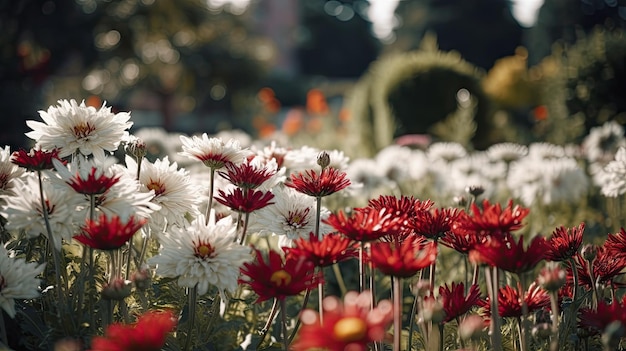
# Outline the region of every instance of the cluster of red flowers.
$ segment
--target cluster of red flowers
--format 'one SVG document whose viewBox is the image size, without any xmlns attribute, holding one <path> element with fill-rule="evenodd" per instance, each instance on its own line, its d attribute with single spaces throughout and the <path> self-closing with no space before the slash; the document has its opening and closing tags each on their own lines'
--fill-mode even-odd
<svg viewBox="0 0 626 351">
<path fill-rule="evenodd" d="M 169 311 L 149 311 L 140 316 L 135 323 L 130 325 L 115 323 L 108 326 L 103 337 L 93 337 L 90 351 L 134 351 L 138 350 L 147 351 L 160 351 L 165 344 L 168 333 L 172 332 L 177 323 L 174 314 Z"/>
</svg>

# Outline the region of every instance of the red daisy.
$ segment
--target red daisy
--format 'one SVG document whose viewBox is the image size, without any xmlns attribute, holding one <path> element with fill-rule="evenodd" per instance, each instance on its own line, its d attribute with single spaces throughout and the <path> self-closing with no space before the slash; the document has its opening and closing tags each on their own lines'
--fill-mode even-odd
<svg viewBox="0 0 626 351">
<path fill-rule="evenodd" d="M 626 232 L 624 228 L 620 228 L 620 231 L 617 233 L 609 233 L 604 245 L 607 250 L 617 255 L 626 255 Z"/>
<path fill-rule="evenodd" d="M 449 232 L 441 238 L 440 242 L 444 245 L 453 249 L 462 254 L 468 254 L 473 248 L 476 245 L 482 240 L 482 237 L 474 233 L 462 232 L 463 231 L 454 230 L 455 224 L 453 224 L 453 230 Z"/>
<path fill-rule="evenodd" d="M 336 214 L 332 213 L 323 221 L 330 225 L 337 231 L 355 241 L 365 242 L 376 240 L 386 235 L 398 232 L 402 222 L 402 218 L 394 216 L 385 209 L 377 210 L 366 208 L 356 208 L 349 215 L 340 210 Z"/>
<path fill-rule="evenodd" d="M 234 211 L 245 213 L 250 213 L 274 203 L 269 201 L 274 198 L 274 194 L 270 192 L 266 192 L 253 190 L 247 190 L 245 191 L 240 188 L 236 188 L 227 194 L 223 190 L 219 190 L 219 195 L 214 199 L 218 202 L 230 208 Z"/>
<path fill-rule="evenodd" d="M 522 303 L 518 290 L 509 285 L 506 285 L 498 290 L 498 312 L 501 317 L 522 317 Z M 528 313 L 531 313 L 540 309 L 550 306 L 550 297 L 546 290 L 542 289 L 536 282 L 533 282 L 525 293 L 524 296 L 525 302 L 528 308 Z M 489 298 L 478 303 L 484 308 L 483 312 L 484 316 L 490 316 L 490 309 Z"/>
<path fill-rule="evenodd" d="M 88 219 L 85 224 L 81 229 L 81 234 L 73 238 L 85 245 L 95 249 L 106 250 L 111 250 L 118 249 L 131 239 L 134 234 L 148 221 L 144 218 L 138 219 L 132 216 L 124 224 L 119 217 L 115 216 L 108 218 L 103 212 L 98 220 L 94 221 Z"/>
<path fill-rule="evenodd" d="M 429 210 L 416 212 L 415 216 L 410 219 L 410 226 L 416 234 L 422 235 L 430 239 L 437 239 L 446 236 L 451 230 L 453 225 L 460 214 L 460 210 L 455 208 L 436 208 Z"/>
<path fill-rule="evenodd" d="M 304 173 L 292 174 L 289 180 L 284 184 L 287 186 L 293 188 L 297 191 L 304 194 L 315 197 L 325 197 L 341 190 L 347 187 L 351 184 L 346 173 L 331 167 L 325 167 L 319 174 L 313 170 L 308 170 Z"/>
<path fill-rule="evenodd" d="M 397 216 L 402 216 L 411 215 L 417 212 L 426 211 L 432 207 L 434 203 L 430 200 L 422 201 L 411 196 L 407 196 L 403 195 L 399 197 L 386 195 L 382 195 L 375 199 L 369 199 L 367 207 L 378 210 L 385 209 Z"/>
<path fill-rule="evenodd" d="M 450 288 L 446 283 L 444 286 L 440 286 L 439 291 L 439 295 L 442 300 L 442 305 L 446 315 L 442 323 L 446 323 L 461 316 L 467 312 L 480 301 L 480 290 L 478 285 L 472 284 L 466 296 L 465 291 L 464 283 L 457 284 L 453 282 Z"/>
<path fill-rule="evenodd" d="M 578 227 L 568 228 L 563 226 L 556 228 L 548 240 L 548 249 L 546 252 L 546 259 L 550 261 L 566 261 L 573 257 L 581 247 L 583 238 L 583 232 L 585 227 L 585 223 L 581 223 Z"/>
<path fill-rule="evenodd" d="M 393 309 L 391 303 L 387 300 L 381 301 L 371 310 L 371 292 L 358 293 L 351 291 L 346 294 L 343 302 L 336 297 L 332 296 L 326 297 L 322 302 L 323 314 L 323 325 L 317 312 L 310 309 L 305 310 L 301 315 L 302 326 L 294 343 L 291 347 L 295 351 L 317 350 L 338 351 L 350 350 L 359 351 L 369 350 L 368 345 L 374 342 L 383 341 L 386 335 L 386 331 L 393 321 Z"/>
<path fill-rule="evenodd" d="M 602 333 L 608 325 L 615 321 L 619 321 L 622 325 L 626 324 L 626 294 L 621 300 L 615 299 L 609 303 L 602 300 L 598 302 L 597 308 L 595 311 L 588 307 L 581 307 L 579 311 L 579 324 L 581 327 L 596 333 Z"/>
<path fill-rule="evenodd" d="M 259 168 L 246 162 L 237 165 L 230 163 L 226 163 L 226 171 L 218 171 L 219 176 L 220 175 L 234 185 L 243 189 L 255 189 L 273 176 L 276 172 L 267 168 Z"/>
<path fill-rule="evenodd" d="M 626 268 L 626 256 L 622 255 L 616 255 L 608 250 L 605 245 L 598 247 L 595 259 L 592 262 L 592 271 L 595 278 L 591 278 L 589 274 L 589 262 L 583 258 L 582 254 L 578 253 L 574 258 L 576 264 L 579 280 L 579 284 L 584 286 L 588 289 L 592 289 L 592 284 L 606 284 L 611 285 L 615 284 L 614 279 L 621 274 L 623 269 Z M 570 267 L 568 267 L 568 283 L 573 283 L 573 275 Z"/>
<path fill-rule="evenodd" d="M 474 233 L 480 236 L 493 235 L 501 235 L 505 233 L 509 233 L 522 227 L 522 220 L 529 214 L 529 209 L 523 208 L 519 206 L 514 206 L 511 199 L 504 210 L 499 203 L 495 204 L 491 204 L 486 198 L 482 203 L 482 211 L 475 202 L 471 206 L 471 215 L 466 212 L 460 213 L 452 229 L 461 233 Z"/>
<path fill-rule="evenodd" d="M 395 277 L 406 278 L 413 276 L 422 269 L 431 265 L 435 260 L 437 256 L 437 247 L 435 242 L 428 242 L 425 237 L 413 235 L 401 241 L 381 242 L 372 243 L 371 248 L 371 260 L 376 268 L 378 268 L 383 274 Z"/>
<path fill-rule="evenodd" d="M 338 233 L 333 233 L 323 236 L 321 240 L 313 233 L 309 233 L 309 239 L 301 238 L 294 241 L 294 248 L 286 247 L 282 248 L 286 252 L 287 259 L 303 257 L 308 261 L 312 262 L 316 267 L 325 267 L 344 260 L 350 258 L 358 256 L 352 240 Z"/>
<path fill-rule="evenodd" d="M 531 241 L 527 249 L 524 248 L 524 239 L 522 234 L 517 243 L 510 233 L 504 233 L 502 236 L 488 237 L 474 247 L 470 252 L 470 259 L 476 263 L 485 263 L 491 266 L 494 266 L 509 272 L 520 274 L 532 270 L 540 261 L 544 259 L 548 246 L 545 238 L 541 236 L 535 236 Z"/>
<path fill-rule="evenodd" d="M 31 171 L 40 171 L 54 168 L 52 161 L 54 159 L 60 160 L 59 155 L 59 149 L 54 149 L 50 151 L 44 151 L 40 149 L 31 149 L 28 153 L 24 150 L 19 150 L 13 153 L 11 157 L 11 162 L 21 167 L 23 167 Z M 68 163 L 65 161 L 60 161 L 64 164 Z"/>
<path fill-rule="evenodd" d="M 78 173 L 67 181 L 67 184 L 71 186 L 77 193 L 88 195 L 99 195 L 103 194 L 120 180 L 120 176 L 108 176 L 103 172 L 99 171 L 96 167 L 92 167 L 85 180 L 84 178 Z"/>
<path fill-rule="evenodd" d="M 108 326 L 104 337 L 93 337 L 90 351 L 133 351 L 137 350 L 150 351 L 157 351 L 161 350 L 165 343 L 167 334 L 173 331 L 177 323 L 176 318 L 172 312 L 168 311 L 149 311 L 138 317 L 137 323 L 127 325 L 125 324 L 115 323 Z"/>
<path fill-rule="evenodd" d="M 249 285 L 258 296 L 257 302 L 261 302 L 272 298 L 281 299 L 298 294 L 305 290 L 313 287 L 320 283 L 322 279 L 320 274 L 314 272 L 315 265 L 303 257 L 295 258 L 287 258 L 284 262 L 279 252 L 272 250 L 269 251 L 268 261 L 264 259 L 263 255 L 259 250 L 255 248 L 256 256 L 256 262 L 252 262 L 244 263 L 240 273 L 248 279 L 242 278 L 238 282 Z"/>
</svg>

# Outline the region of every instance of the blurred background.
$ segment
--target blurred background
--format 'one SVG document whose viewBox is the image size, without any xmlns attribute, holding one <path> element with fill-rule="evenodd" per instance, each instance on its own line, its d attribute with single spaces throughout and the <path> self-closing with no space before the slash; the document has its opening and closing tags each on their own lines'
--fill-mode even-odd
<svg viewBox="0 0 626 351">
<path fill-rule="evenodd" d="M 427 134 L 443 139 L 465 139 L 477 148 L 502 140 L 525 142 L 540 138 L 559 143 L 575 140 L 592 127 L 608 120 L 626 121 L 626 40 L 622 34 L 626 23 L 626 2 L 620 0 L 181 0 L 0 0 L 0 108 L 1 114 L 0 145 L 27 147 L 25 119 L 40 120 L 37 112 L 62 99 L 75 99 L 99 107 L 105 101 L 117 111 L 130 111 L 134 129 L 157 126 L 169 132 L 194 133 L 240 129 L 256 137 L 268 137 L 278 132 L 289 135 L 321 132 L 320 118 L 362 142 L 374 135 L 370 152 L 402 135 Z M 467 111 L 475 126 L 472 134 L 449 136 L 451 117 Z"/>
</svg>

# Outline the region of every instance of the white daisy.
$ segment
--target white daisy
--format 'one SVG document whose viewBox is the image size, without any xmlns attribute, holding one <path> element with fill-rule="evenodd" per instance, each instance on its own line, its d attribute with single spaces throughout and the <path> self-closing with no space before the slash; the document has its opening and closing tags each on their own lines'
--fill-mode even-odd
<svg viewBox="0 0 626 351">
<path fill-rule="evenodd" d="M 295 240 L 299 238 L 308 238 L 310 233 L 315 231 L 316 211 L 316 202 L 315 198 L 300 193 L 291 188 L 284 186 L 277 186 L 272 191 L 275 196 L 273 205 L 270 205 L 252 213 L 248 229 L 250 233 L 257 233 L 263 235 L 274 235 L 285 236 L 291 240 Z M 325 234 L 332 231 L 332 227 L 322 222 L 331 213 L 326 208 L 322 207 L 321 213 L 320 230 L 320 234 Z"/>
<path fill-rule="evenodd" d="M 179 169 L 176 162 L 170 163 L 169 158 L 160 159 L 152 163 L 145 159 L 141 164 L 141 168 L 139 178 L 142 192 L 154 191 L 154 196 L 151 201 L 161 208 L 151 214 L 150 224 L 160 228 L 167 224 L 172 224 L 180 226 L 184 226 L 185 218 L 187 214 L 194 216 L 198 213 L 198 205 L 201 200 L 199 194 L 199 190 L 190 180 L 190 176 L 188 171 L 184 169 Z M 136 176 L 134 172 L 137 168 L 136 162 L 130 157 L 126 157 L 126 163 L 131 175 Z"/>
<path fill-rule="evenodd" d="M 626 138 L 624 135 L 624 127 L 614 121 L 609 121 L 600 126 L 592 128 L 582 143 L 583 152 L 590 163 L 599 162 L 606 164 L 612 160 L 617 151 L 621 147 L 626 146 Z"/>
<path fill-rule="evenodd" d="M 242 148 L 247 148 L 251 146 L 253 141 L 252 136 L 246 132 L 242 130 L 238 129 L 228 129 L 217 132 L 213 137 L 222 139 L 223 140 L 229 140 L 233 139 L 238 141 Z"/>
<path fill-rule="evenodd" d="M 376 155 L 374 159 L 377 168 L 379 168 L 381 173 L 385 175 L 388 179 L 397 183 L 401 183 L 413 179 L 413 175 L 411 173 L 411 165 L 413 158 L 413 153 L 410 148 L 398 145 L 392 144 L 380 150 Z"/>
<path fill-rule="evenodd" d="M 58 100 L 58 106 L 50 106 L 47 111 L 38 111 L 44 123 L 30 120 L 25 123 L 34 130 L 25 134 L 35 140 L 42 149 L 51 150 L 55 148 L 60 148 L 59 157 L 63 158 L 78 152 L 84 155 L 93 155 L 97 158 L 103 159 L 106 151 L 113 152 L 117 149 L 121 141 L 126 138 L 128 134 L 127 130 L 132 126 L 133 122 L 128 122 L 131 114 L 124 112 L 115 114 L 111 112 L 111 108 L 104 105 L 98 110 L 93 107 L 85 105 L 84 101 L 79 104 L 73 100 Z"/>
<path fill-rule="evenodd" d="M 543 167 L 543 188 L 540 193 L 542 204 L 550 204 L 562 202 L 569 202 L 574 203 L 580 200 L 587 193 L 589 185 L 589 179 L 584 171 L 573 158 L 565 157 L 559 159 L 555 159 L 545 163 Z"/>
<path fill-rule="evenodd" d="M 0 245 L 0 305 L 11 318 L 14 318 L 16 314 L 15 303 L 15 299 L 31 299 L 39 297 L 40 293 L 39 285 L 41 281 L 37 276 L 41 274 L 45 268 L 45 264 L 28 263 L 22 258 L 17 258 L 2 245 Z"/>
<path fill-rule="evenodd" d="M 12 190 L 14 186 L 14 179 L 18 178 L 24 174 L 24 170 L 11 162 L 11 156 L 12 154 L 9 146 L 5 146 L 4 149 L 0 149 L 0 195 L 7 194 L 13 194 Z"/>
<path fill-rule="evenodd" d="M 7 219 L 6 229 L 16 233 L 23 231 L 28 237 L 35 237 L 41 234 L 48 235 L 44 219 L 40 195 L 38 178 L 33 172 L 17 180 L 15 189 L 18 196 L 4 196 L 5 202 L 0 210 L 0 214 Z M 78 210 L 78 205 L 83 201 L 83 196 L 76 193 L 52 184 L 49 179 L 44 179 L 43 188 L 46 211 L 54 240 L 55 247 L 60 250 L 61 246 L 61 239 L 69 241 L 76 232 L 77 226 L 84 222 L 84 217 Z"/>
<path fill-rule="evenodd" d="M 494 161 L 502 161 L 508 163 L 515 161 L 527 155 L 528 153 L 528 147 L 524 145 L 519 144 L 510 142 L 504 142 L 491 145 L 486 151 L 489 158 Z"/>
<path fill-rule="evenodd" d="M 605 178 L 601 190 L 602 194 L 608 197 L 616 197 L 625 193 L 626 193 L 626 147 L 621 147 L 617 152 L 614 160 L 609 163 L 605 168 Z"/>
<path fill-rule="evenodd" d="M 225 292 L 235 293 L 240 267 L 252 258 L 250 247 L 240 245 L 235 242 L 236 230 L 231 218 L 225 218 L 215 223 L 214 216 L 206 225 L 204 215 L 199 215 L 189 226 L 183 229 L 171 226 L 168 232 L 158 236 L 161 246 L 159 254 L 149 259 L 148 263 L 156 266 L 156 274 L 165 277 L 178 278 L 178 285 L 191 288 L 197 285 L 198 295 L 207 294 L 210 285 L 217 287 L 224 300 L 226 299 Z"/>
<path fill-rule="evenodd" d="M 252 145 L 251 149 L 253 153 L 267 160 L 274 159 L 280 168 L 284 167 L 284 161 L 285 157 L 289 151 L 287 148 L 278 145 L 276 141 L 272 140 L 269 145 Z"/>
<path fill-rule="evenodd" d="M 484 189 L 483 198 L 491 198 L 495 190 L 495 184 L 493 180 L 498 178 L 495 174 L 500 174 L 503 178 L 505 171 L 502 163 L 498 164 L 500 169 L 496 169 L 496 164 L 492 164 L 486 154 L 482 153 L 473 153 L 467 157 L 455 160 L 450 163 L 448 176 L 451 180 L 447 183 L 451 187 L 450 194 L 455 195 L 463 194 L 468 188 L 477 187 Z"/>
<path fill-rule="evenodd" d="M 529 206 L 535 202 L 539 195 L 543 187 L 542 183 L 543 175 L 542 176 L 544 162 L 540 160 L 538 161 L 527 156 L 517 161 L 511 163 L 506 182 L 509 191 L 512 195 L 514 197 L 521 200 L 525 206 Z"/>
<path fill-rule="evenodd" d="M 528 148 L 528 157 L 532 159 L 539 160 L 546 160 L 564 157 L 565 155 L 565 151 L 564 147 L 559 145 L 553 144 L 546 142 L 536 142 L 530 144 Z"/>
<path fill-rule="evenodd" d="M 242 162 L 244 158 L 250 154 L 249 150 L 241 148 L 239 141 L 231 139 L 226 143 L 220 138 L 209 138 L 207 134 L 203 133 L 201 137 L 193 136 L 191 138 L 181 135 L 180 139 L 182 143 L 182 151 L 180 155 L 199 160 L 203 162 L 206 166 L 216 170 L 222 168 L 227 162 L 238 164 Z"/>
<path fill-rule="evenodd" d="M 317 158 L 320 152 L 321 151 L 316 148 L 308 146 L 303 146 L 298 149 L 293 149 L 289 150 L 285 156 L 283 165 L 287 168 L 287 172 L 290 173 L 304 172 L 305 170 L 316 169 L 320 168 L 317 162 Z"/>
<path fill-rule="evenodd" d="M 178 135 L 175 138 L 172 133 L 168 133 L 165 129 L 158 127 L 152 127 L 150 128 L 142 128 L 133 133 L 135 137 L 142 140 L 146 145 L 146 158 L 152 161 L 176 154 L 178 149 L 182 144 Z"/>
<path fill-rule="evenodd" d="M 460 144 L 455 142 L 435 142 L 429 146 L 426 152 L 429 161 L 434 162 L 442 161 L 446 163 L 465 157 L 468 153 L 466 149 Z"/>
</svg>

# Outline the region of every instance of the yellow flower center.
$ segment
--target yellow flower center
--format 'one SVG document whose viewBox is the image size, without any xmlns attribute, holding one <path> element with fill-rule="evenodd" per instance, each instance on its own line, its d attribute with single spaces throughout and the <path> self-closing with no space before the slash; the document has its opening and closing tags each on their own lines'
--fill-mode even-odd
<svg viewBox="0 0 626 351">
<path fill-rule="evenodd" d="M 343 342 L 352 342 L 357 341 L 362 339 L 366 336 L 367 332 L 367 326 L 365 322 L 360 318 L 356 317 L 345 317 L 338 321 L 333 328 L 333 332 L 336 339 Z"/>
<path fill-rule="evenodd" d="M 270 278 L 270 282 L 274 283 L 277 287 L 285 286 L 290 284 L 292 278 L 291 275 L 284 270 L 280 270 L 273 273 Z"/>
<path fill-rule="evenodd" d="M 154 190 L 155 194 L 155 196 L 157 196 L 165 192 L 165 188 L 163 184 L 157 181 L 151 179 L 151 181 L 145 186 L 149 189 L 147 190 Z"/>
<path fill-rule="evenodd" d="M 213 253 L 215 251 L 213 247 L 208 243 L 206 243 L 200 242 L 200 244 L 196 246 L 194 252 L 194 256 L 203 259 L 209 258 Z"/>
</svg>

